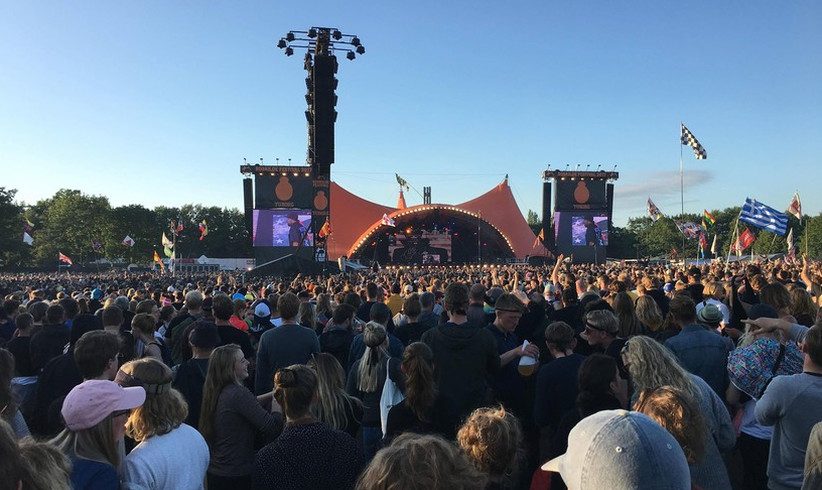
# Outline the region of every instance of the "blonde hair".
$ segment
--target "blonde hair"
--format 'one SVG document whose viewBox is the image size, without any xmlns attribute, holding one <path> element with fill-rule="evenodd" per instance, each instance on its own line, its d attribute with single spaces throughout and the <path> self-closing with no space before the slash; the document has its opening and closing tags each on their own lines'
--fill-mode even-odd
<svg viewBox="0 0 822 490">
<path fill-rule="evenodd" d="M 494 408 L 479 408 L 470 415 L 459 430 L 457 436 L 457 442 L 459 446 L 478 469 L 489 476 L 494 480 L 511 473 L 515 470 L 523 453 L 523 433 L 519 422 L 515 416 L 501 406 Z"/>
<path fill-rule="evenodd" d="M 171 387 L 173 375 L 171 370 L 159 360 L 152 358 L 143 358 L 126 363 L 120 368 L 122 372 L 140 380 L 146 391 L 146 399 L 142 406 L 133 409 L 126 425 L 126 434 L 139 442 L 154 436 L 166 434 L 179 427 L 188 415 L 188 408 L 187 403 L 181 393 Z"/>
<path fill-rule="evenodd" d="M 360 476 L 356 484 L 356 490 L 417 490 L 422 488 L 432 490 L 484 490 L 487 483 L 487 476 L 481 473 L 459 449 L 439 436 L 431 435 L 420 435 L 408 432 L 398 436 L 391 445 L 379 451 Z"/>
<path fill-rule="evenodd" d="M 67 427 L 49 442 L 54 445 L 64 454 L 70 458 L 74 456 L 84 459 L 109 464 L 117 469 L 120 462 L 120 455 L 113 434 L 113 424 L 112 414 L 108 414 L 102 421 L 91 428 L 73 431 Z"/>
<path fill-rule="evenodd" d="M 643 295 L 637 299 L 635 307 L 635 312 L 638 319 L 653 332 L 660 328 L 664 321 L 661 310 L 657 303 L 651 296 Z"/>
<path fill-rule="evenodd" d="M 344 389 L 345 383 L 345 372 L 337 359 L 329 353 L 322 353 L 313 357 L 309 362 L 309 367 L 313 368 L 317 376 L 318 403 L 313 405 L 313 412 L 317 419 L 334 429 L 345 431 L 349 429 L 347 413 L 353 413 L 354 406 L 363 406 L 359 399 L 349 396 Z"/>
<path fill-rule="evenodd" d="M 640 393 L 637 401 L 634 406 L 635 411 L 643 413 L 653 419 L 674 436 L 682 448 L 689 464 L 700 462 L 705 456 L 706 446 L 707 426 L 698 406 L 692 397 L 682 390 L 671 386 L 662 386 L 652 390 L 645 390 Z"/>
<path fill-rule="evenodd" d="M 665 385 L 669 385 L 682 390 L 689 394 L 697 401 L 701 400 L 701 394 L 696 384 L 691 380 L 690 376 L 680 365 L 676 357 L 665 347 L 656 341 L 646 336 L 636 336 L 627 341 L 622 351 L 633 383 L 637 391 L 654 389 Z"/>
<path fill-rule="evenodd" d="M 215 432 L 215 423 L 214 416 L 220 395 L 226 386 L 239 383 L 235 373 L 235 358 L 237 352 L 243 353 L 237 344 L 227 344 L 214 349 L 210 355 L 208 365 L 207 374 L 203 388 L 203 393 L 198 429 L 210 447 L 213 445 Z"/>
<path fill-rule="evenodd" d="M 366 346 L 357 371 L 358 376 L 357 389 L 362 392 L 369 393 L 375 392 L 379 388 L 379 371 L 385 369 L 384 364 L 389 355 L 384 346 L 387 334 L 384 326 L 376 322 L 368 322 L 365 326 L 363 332 L 363 340 Z"/>
<path fill-rule="evenodd" d="M 71 490 L 70 476 L 72 471 L 72 465 L 68 457 L 55 446 L 45 442 L 39 442 L 27 437 L 20 442 L 19 448 L 21 459 L 23 490 Z"/>
</svg>

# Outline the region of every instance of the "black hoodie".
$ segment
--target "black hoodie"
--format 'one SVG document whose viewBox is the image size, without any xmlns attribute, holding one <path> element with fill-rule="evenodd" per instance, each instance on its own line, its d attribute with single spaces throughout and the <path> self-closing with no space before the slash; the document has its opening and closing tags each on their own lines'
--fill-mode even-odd
<svg viewBox="0 0 822 490">
<path fill-rule="evenodd" d="M 435 376 L 439 389 L 456 400 L 461 417 L 467 415 L 476 408 L 483 406 L 488 399 L 486 377 L 490 374 L 498 372 L 500 368 L 500 360 L 496 342 L 491 333 L 483 328 L 475 327 L 468 323 L 460 325 L 449 322 L 425 331 L 421 340 L 431 348 L 434 354 Z"/>
</svg>

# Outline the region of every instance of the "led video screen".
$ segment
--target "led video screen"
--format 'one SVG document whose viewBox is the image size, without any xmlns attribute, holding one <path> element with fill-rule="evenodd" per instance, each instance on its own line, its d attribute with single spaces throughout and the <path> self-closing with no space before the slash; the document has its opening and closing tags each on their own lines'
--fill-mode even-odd
<svg viewBox="0 0 822 490">
<path fill-rule="evenodd" d="M 392 262 L 406 264 L 438 264 L 448 262 L 451 254 L 452 241 L 450 233 L 444 232 L 424 231 L 420 233 L 408 235 L 404 234 L 396 234 L 389 237 L 388 252 Z"/>
<path fill-rule="evenodd" d="M 314 238 L 311 229 L 312 214 L 310 210 L 304 209 L 254 209 L 253 214 L 253 247 L 314 247 Z"/>
</svg>

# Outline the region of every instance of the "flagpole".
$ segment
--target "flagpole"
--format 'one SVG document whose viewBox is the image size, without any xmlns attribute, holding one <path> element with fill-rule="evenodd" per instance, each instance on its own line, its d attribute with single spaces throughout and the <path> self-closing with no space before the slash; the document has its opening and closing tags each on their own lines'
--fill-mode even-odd
<svg viewBox="0 0 822 490">
<path fill-rule="evenodd" d="M 808 243 L 808 224 L 806 219 L 804 228 L 805 240 L 805 249 L 804 254 L 809 254 Z M 801 224 L 801 220 L 800 218 L 800 222 Z"/>
<path fill-rule="evenodd" d="M 680 161 L 679 159 L 680 167 L 680 176 L 681 198 L 681 219 L 684 219 L 684 173 L 682 141 L 682 129 L 685 123 L 681 121 L 680 132 Z M 685 249 L 685 238 L 683 235 L 682 244 L 683 252 Z"/>
<path fill-rule="evenodd" d="M 730 259 L 731 251 L 734 247 L 736 242 L 735 243 L 734 236 L 736 235 L 738 241 L 738 228 L 739 218 L 741 215 L 741 211 L 737 218 L 735 222 L 734 232 L 732 233 L 731 240 L 725 266 L 725 272 L 727 272 L 729 268 Z"/>
</svg>

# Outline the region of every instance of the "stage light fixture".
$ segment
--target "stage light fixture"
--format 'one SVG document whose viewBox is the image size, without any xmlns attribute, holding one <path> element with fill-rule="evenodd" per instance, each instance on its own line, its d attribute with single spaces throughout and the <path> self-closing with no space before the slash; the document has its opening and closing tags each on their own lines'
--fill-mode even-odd
<svg viewBox="0 0 822 490">
<path fill-rule="evenodd" d="M 361 55 L 365 53 L 365 49 L 364 46 L 360 45 L 356 48 L 356 53 Z"/>
<path fill-rule="evenodd" d="M 342 33 L 338 30 L 334 30 L 332 34 L 333 39 L 338 40 L 340 40 L 342 37 Z"/>
<path fill-rule="evenodd" d="M 317 33 L 316 29 L 312 28 L 310 28 L 307 34 L 309 38 L 313 38 L 317 37 Z"/>
<path fill-rule="evenodd" d="M 292 56 L 293 54 L 293 48 L 289 47 L 288 46 L 285 50 L 286 57 L 287 56 Z"/>
<path fill-rule="evenodd" d="M 360 45 L 361 43 L 358 37 L 354 36 L 356 37 L 353 37 L 350 43 L 351 45 L 355 46 L 355 47 Z"/>
<path fill-rule="evenodd" d="M 346 55 L 346 58 L 350 60 L 354 60 L 356 56 L 354 52 L 353 51 L 349 51 Z"/>
<path fill-rule="evenodd" d="M 295 36 L 293 32 L 288 32 L 285 39 L 289 42 L 291 42 L 295 40 Z"/>
<path fill-rule="evenodd" d="M 282 38 L 278 41 L 277 46 L 278 48 L 283 49 L 287 46 L 286 40 Z"/>
</svg>

